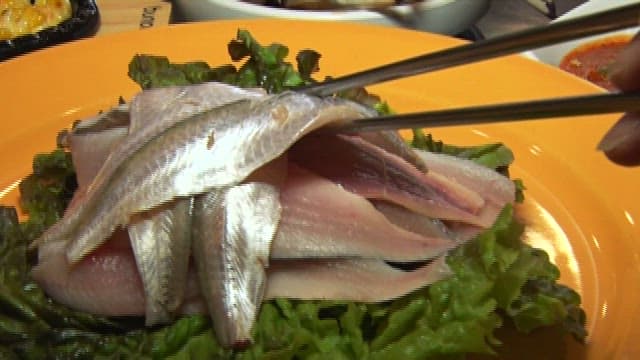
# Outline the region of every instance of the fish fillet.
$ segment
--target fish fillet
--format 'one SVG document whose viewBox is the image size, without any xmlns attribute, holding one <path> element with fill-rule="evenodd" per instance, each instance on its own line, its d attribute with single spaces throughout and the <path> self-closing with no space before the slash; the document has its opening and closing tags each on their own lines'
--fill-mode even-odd
<svg viewBox="0 0 640 360">
<path fill-rule="evenodd" d="M 484 199 L 474 191 L 431 170 L 423 173 L 400 157 L 390 153 L 358 137 L 338 135 L 336 136 L 309 136 L 296 143 L 292 148 L 289 155 L 291 159 L 316 173 L 341 185 L 346 189 L 365 197 L 389 201 L 434 218 L 467 222 L 485 227 L 490 227 L 495 219 L 486 219 L 478 216 L 478 212 L 484 204 Z"/>
<path fill-rule="evenodd" d="M 221 106 L 178 123 L 147 142 L 116 169 L 112 178 L 100 180 L 101 171 L 84 198 L 83 202 L 77 205 L 35 242 L 37 244 L 51 240 L 64 239 L 69 242 L 67 252 L 70 262 L 76 262 L 96 248 L 119 226 L 126 225 L 133 214 L 151 209 L 174 198 L 194 195 L 218 188 L 237 184 L 256 169 L 282 154 L 294 142 L 307 133 L 326 124 L 348 118 L 359 118 L 367 115 L 369 110 L 350 102 L 337 99 L 325 99 L 294 93 L 284 93 L 259 100 L 244 100 Z"/>
<path fill-rule="evenodd" d="M 281 200 L 283 209 L 282 218 L 271 249 L 271 259 L 290 259 L 332 257 L 349 257 L 370 258 L 400 261 L 422 260 L 436 257 L 456 245 L 445 238 L 423 236 L 402 229 L 392 224 L 364 198 L 346 191 L 339 186 L 302 168 L 290 164 L 287 180 L 281 194 Z"/>
<path fill-rule="evenodd" d="M 279 200 L 279 192 L 275 187 L 264 183 L 247 183 L 215 191 L 196 197 L 194 208 L 193 254 L 200 281 L 200 286 L 219 341 L 225 346 L 235 346 L 243 344 L 251 340 L 251 330 L 262 301 L 266 279 L 265 269 L 269 261 L 269 249 L 278 225 L 281 210 Z"/>
<path fill-rule="evenodd" d="M 266 289 L 265 298 L 271 299 L 280 297 L 310 300 L 315 299 L 323 299 L 365 302 L 377 302 L 391 300 L 433 283 L 452 274 L 443 256 L 428 264 L 413 271 L 405 271 L 397 269 L 380 260 L 370 259 L 337 259 L 315 260 L 289 260 L 273 261 L 268 270 L 268 284 Z"/>
<path fill-rule="evenodd" d="M 50 242 L 40 247 L 39 253 L 40 262 L 32 269 L 32 277 L 51 298 L 74 309 L 88 313 L 109 316 L 132 316 L 145 314 L 145 295 L 126 231 L 116 231 L 109 241 L 78 263 L 73 265 L 68 262 L 64 252 L 64 244 L 60 242 Z"/>
<path fill-rule="evenodd" d="M 441 174 L 450 178 L 467 187 L 472 187 L 487 200 L 503 206 L 508 203 L 513 203 L 515 200 L 515 185 L 509 178 L 491 169 L 476 163 L 472 161 L 445 154 L 429 152 L 421 150 L 416 150 L 416 154 L 423 160 L 428 167 Z"/>
<path fill-rule="evenodd" d="M 388 152 L 399 156 L 422 172 L 427 172 L 428 169 L 422 158 L 417 155 L 413 148 L 409 146 L 397 131 L 385 130 L 386 131 L 366 132 L 359 133 L 358 136 L 370 143 Z"/>
<path fill-rule="evenodd" d="M 145 294 L 146 310 L 145 322 L 147 326 L 169 322 L 182 302 L 183 298 L 191 250 L 192 198 L 179 199 L 158 208 L 140 214 L 136 214 L 127 228 L 138 270 L 142 279 Z"/>
<path fill-rule="evenodd" d="M 118 123 L 117 126 L 112 126 L 109 115 L 113 112 L 110 111 L 101 116 L 80 122 L 68 133 L 67 138 L 68 145 L 71 151 L 73 163 L 79 188 L 85 188 L 91 183 L 113 149 L 119 143 L 125 138 L 128 132 L 128 123 Z M 116 111 L 122 113 L 121 109 Z"/>
<path fill-rule="evenodd" d="M 378 211 L 382 213 L 390 222 L 408 231 L 426 236 L 443 238 L 444 239 L 453 239 L 453 235 L 444 223 L 438 219 L 433 219 L 423 215 L 414 212 L 401 206 L 386 201 L 376 200 L 371 200 L 372 203 Z"/>
<path fill-rule="evenodd" d="M 206 83 L 194 86 L 162 88 L 144 92 L 134 99 L 131 109 L 122 106 L 99 116 L 78 123 L 69 135 L 69 142 L 80 189 L 77 193 L 82 194 L 91 183 L 112 152 L 121 156 L 120 149 L 132 149 L 126 145 L 151 129 L 161 130 L 178 122 L 193 114 L 242 99 L 263 97 L 266 92 L 259 90 L 247 90 L 219 83 Z M 168 322 L 175 311 L 182 301 L 183 292 L 191 246 L 191 199 L 181 199 L 148 211 L 134 215 L 127 226 L 138 268 L 143 280 L 146 302 L 146 325 Z M 171 98 L 171 107 L 162 106 Z M 124 145 L 112 150 L 124 140 Z M 74 206 L 79 198 L 74 197 Z"/>
</svg>

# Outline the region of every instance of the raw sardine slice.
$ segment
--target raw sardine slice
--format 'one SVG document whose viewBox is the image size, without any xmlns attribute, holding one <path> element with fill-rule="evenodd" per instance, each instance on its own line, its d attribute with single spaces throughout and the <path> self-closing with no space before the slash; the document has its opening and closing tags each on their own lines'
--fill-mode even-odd
<svg viewBox="0 0 640 360">
<path fill-rule="evenodd" d="M 223 346 L 239 345 L 251 341 L 251 330 L 263 298 L 266 276 L 264 268 L 268 266 L 270 246 L 280 218 L 279 192 L 275 187 L 264 183 L 246 183 L 226 189 L 218 190 L 196 197 L 194 208 L 193 254 L 200 281 L 200 287 L 215 328 L 217 338 Z"/>
<path fill-rule="evenodd" d="M 484 204 L 483 198 L 473 191 L 432 171 L 423 173 L 401 158 L 365 141 L 360 137 L 338 135 L 334 136 L 309 136 L 296 143 L 292 148 L 289 155 L 292 160 L 308 169 L 341 185 L 348 190 L 368 198 L 390 201 L 433 218 L 461 221 L 488 227 L 493 223 L 493 219 L 478 218 L 477 213 Z"/>
<path fill-rule="evenodd" d="M 411 211 L 395 204 L 384 201 L 373 200 L 372 202 L 376 208 L 388 218 L 391 222 L 400 227 L 409 231 L 428 236 L 435 236 L 449 239 L 458 243 L 463 243 L 470 240 L 480 234 L 484 229 L 478 226 L 460 222 L 453 222 L 449 221 L 445 223 L 437 219 L 432 219 L 426 216 Z M 495 206 L 491 203 L 487 203 L 481 212 L 486 213 L 480 216 L 496 218 L 501 209 Z"/>
<path fill-rule="evenodd" d="M 67 138 L 72 156 L 72 160 L 76 174 L 77 182 L 79 188 L 86 188 L 94 178 L 115 146 L 119 143 L 126 137 L 128 130 L 126 127 L 113 127 L 97 132 L 78 133 L 74 130 L 69 133 Z"/>
<path fill-rule="evenodd" d="M 109 316 L 138 316 L 144 314 L 145 308 L 145 296 L 142 284 L 131 249 L 126 231 L 116 231 L 109 241 L 81 261 L 73 265 L 68 262 L 63 242 L 50 242 L 40 247 L 39 254 L 40 262 L 32 269 L 32 275 L 34 279 L 51 298 L 74 309 L 88 313 Z"/>
<path fill-rule="evenodd" d="M 451 274 L 444 257 L 440 257 L 432 262 L 413 271 L 408 272 L 394 268 L 380 260 L 364 259 L 289 260 L 272 261 L 271 265 L 268 270 L 268 280 L 265 297 L 269 299 L 282 297 L 308 300 L 321 299 L 367 302 L 377 302 L 389 300 L 396 298 L 433 283 L 446 277 Z"/>
<path fill-rule="evenodd" d="M 116 128 L 128 128 L 130 123 L 129 104 L 122 104 L 108 110 L 108 111 L 99 113 L 98 115 L 74 122 L 72 128 L 72 132 L 75 134 L 80 135 L 92 133 L 97 133 Z"/>
<path fill-rule="evenodd" d="M 399 134 L 397 131 L 385 130 L 386 131 L 370 132 L 363 132 L 358 134 L 361 138 L 370 143 L 381 148 L 390 153 L 399 156 L 422 172 L 427 172 L 428 168 L 424 162 L 416 153 L 413 148 L 409 146 Z"/>
<path fill-rule="evenodd" d="M 151 136 L 194 114 L 228 103 L 248 98 L 259 98 L 267 94 L 262 89 L 243 89 L 218 82 L 211 82 L 202 84 L 189 86 L 159 88 L 142 92 L 134 99 L 131 105 L 125 104 L 97 116 L 78 122 L 69 134 L 68 140 L 73 156 L 79 186 L 83 187 L 89 183 L 101 168 L 106 158 L 111 152 L 113 145 L 122 140 L 125 136 L 142 130 L 143 133 L 128 141 L 127 145 L 122 148 L 128 150 L 122 154 L 119 148 L 114 156 L 120 159 L 127 156 L 131 153 L 130 144 L 140 144 L 142 138 Z"/>
<path fill-rule="evenodd" d="M 195 85 L 158 88 L 145 91 L 136 96 L 132 102 L 131 109 L 131 116 L 130 133 L 134 133 L 140 130 L 145 131 L 144 138 L 148 138 L 152 134 L 167 128 L 195 114 L 206 111 L 219 106 L 244 99 L 259 99 L 266 96 L 266 92 L 260 88 L 245 89 L 218 82 L 208 82 Z"/>
<path fill-rule="evenodd" d="M 73 266 L 67 261 L 63 243 L 55 243 L 49 242 L 40 247 L 39 254 L 42 258 L 32 271 L 32 276 L 51 298 L 60 303 L 81 311 L 108 316 L 144 316 L 146 304 L 144 286 L 137 270 L 137 264 L 133 254 L 127 231 L 116 231 L 108 241 L 89 256 Z M 182 314 L 207 313 L 200 291 L 195 269 L 189 265 L 186 281 L 184 299 L 175 313 Z"/>
<path fill-rule="evenodd" d="M 192 114 L 244 98 L 259 98 L 266 94 L 262 90 L 246 90 L 220 83 L 208 83 L 190 87 L 163 88 L 143 93 L 136 98 L 132 107 L 134 116 L 130 116 L 129 106 L 122 106 L 93 118 L 78 122 L 67 136 L 77 174 L 80 193 L 85 191 L 100 169 L 116 144 L 124 140 L 125 136 L 134 137 L 135 133 L 150 128 L 160 129 L 159 125 L 170 125 Z M 190 200 L 184 199 L 137 215 L 128 228 L 137 264 L 142 277 L 145 290 L 147 312 L 146 321 L 148 325 L 169 321 L 171 315 L 181 303 L 190 251 Z M 176 98 L 180 100 L 168 111 L 158 113 L 148 110 L 160 108 L 160 99 Z"/>
<path fill-rule="evenodd" d="M 104 174 L 102 169 L 92 184 L 82 203 L 76 206 L 36 241 L 36 245 L 49 240 L 64 239 L 69 241 L 67 256 L 72 263 L 77 261 L 97 247 L 117 227 L 127 224 L 132 214 L 151 209 L 176 197 L 184 197 L 239 183 L 251 172 L 280 155 L 294 142 L 307 133 L 326 124 L 345 119 L 360 118 L 370 114 L 370 110 L 351 102 L 338 99 L 323 99 L 298 93 L 283 93 L 278 95 L 260 100 L 243 100 L 219 107 L 192 117 L 187 121 L 182 121 L 146 142 L 114 171 L 111 179 L 99 178 Z"/>
<path fill-rule="evenodd" d="M 332 257 L 348 257 L 373 258 L 400 261 L 407 261 L 427 259 L 437 256 L 452 248 L 456 244 L 444 238 L 422 236 L 402 229 L 392 224 L 365 199 L 347 191 L 330 181 L 289 163 L 289 173 L 281 194 L 283 210 L 282 218 L 271 249 L 271 259 L 290 259 Z"/>
<path fill-rule="evenodd" d="M 134 216 L 127 228 L 136 262 L 144 287 L 146 312 L 145 321 L 147 326 L 168 322 L 182 302 L 184 295 L 184 287 L 186 280 L 191 249 L 191 232 L 192 198 L 179 199 L 158 208 Z"/>
<path fill-rule="evenodd" d="M 417 155 L 424 161 L 427 166 L 440 174 L 452 179 L 465 186 L 472 187 L 487 200 L 499 205 L 502 207 L 508 203 L 513 203 L 515 200 L 515 185 L 509 178 L 491 169 L 476 163 L 472 161 L 445 154 L 416 150 Z"/>
<path fill-rule="evenodd" d="M 197 113 L 208 110 L 221 105 L 248 98 L 259 98 L 267 94 L 260 89 L 243 89 L 222 83 L 210 82 L 199 85 L 161 88 L 145 91 L 136 96 L 131 105 L 122 105 L 100 115 L 78 122 L 69 134 L 68 140 L 74 160 L 74 166 L 78 175 L 78 183 L 81 188 L 90 183 L 103 165 L 106 159 L 111 153 L 114 145 L 120 142 L 129 133 L 130 137 L 122 147 L 117 148 L 110 164 L 119 163 L 139 147 L 144 139 L 155 135 L 178 122 Z M 134 136 L 130 135 L 140 132 Z"/>
<path fill-rule="evenodd" d="M 76 122 L 71 130 L 63 132 L 64 136 L 63 145 L 69 147 L 72 155 L 72 159 L 77 179 L 78 187 L 85 188 L 88 186 L 100 169 L 116 144 L 120 143 L 127 135 L 130 122 L 128 105 L 121 105 L 117 107 L 93 117 Z"/>
<path fill-rule="evenodd" d="M 84 188 L 88 186 L 100 169 L 104 161 L 115 145 L 119 143 L 126 136 L 127 128 L 115 128 L 107 130 L 98 134 L 94 133 L 79 135 L 70 135 L 70 144 L 72 155 L 72 161 L 75 169 L 78 186 Z"/>
<path fill-rule="evenodd" d="M 396 204 L 385 201 L 377 200 L 371 200 L 372 204 L 390 221 L 394 224 L 404 229 L 421 235 L 453 240 L 453 235 L 444 223 L 437 219 L 430 218 L 421 214 L 416 213 Z"/>
<path fill-rule="evenodd" d="M 479 216 L 486 219 L 495 219 L 505 205 L 515 203 L 515 184 L 507 177 L 491 169 L 469 160 L 445 154 L 434 153 L 416 149 L 416 154 L 422 158 L 429 168 L 465 186 L 472 187 L 486 200 Z M 451 221 L 448 225 L 458 241 L 463 242 L 470 240 L 482 232 L 483 228 L 470 224 Z"/>
</svg>

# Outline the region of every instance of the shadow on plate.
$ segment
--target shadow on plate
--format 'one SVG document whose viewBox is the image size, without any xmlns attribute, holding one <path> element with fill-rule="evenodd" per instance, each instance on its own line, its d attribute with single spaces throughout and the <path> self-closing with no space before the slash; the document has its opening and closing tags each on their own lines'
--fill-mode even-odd
<svg viewBox="0 0 640 360">
<path fill-rule="evenodd" d="M 534 331 L 529 334 L 524 334 L 516 332 L 512 324 L 507 323 L 495 333 L 504 344 L 498 347 L 497 356 L 474 355 L 468 357 L 468 360 L 494 360 L 498 359 L 513 360 L 577 360 L 586 359 L 588 346 L 575 340 L 562 329 L 561 326 L 549 327 Z"/>
</svg>

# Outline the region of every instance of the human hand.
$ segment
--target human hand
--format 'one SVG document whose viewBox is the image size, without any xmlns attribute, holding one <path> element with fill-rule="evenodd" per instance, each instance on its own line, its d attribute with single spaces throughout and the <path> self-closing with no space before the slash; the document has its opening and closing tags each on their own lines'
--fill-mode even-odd
<svg viewBox="0 0 640 360">
<path fill-rule="evenodd" d="M 612 161 L 618 164 L 628 166 L 633 166 L 640 165 L 640 112 L 628 112 L 607 132 L 598 145 L 598 149 L 604 152 L 607 157 Z M 621 52 L 617 60 L 612 66 L 610 70 L 611 81 L 622 91 L 636 91 L 640 90 L 640 32 L 634 38 L 626 49 Z"/>
</svg>

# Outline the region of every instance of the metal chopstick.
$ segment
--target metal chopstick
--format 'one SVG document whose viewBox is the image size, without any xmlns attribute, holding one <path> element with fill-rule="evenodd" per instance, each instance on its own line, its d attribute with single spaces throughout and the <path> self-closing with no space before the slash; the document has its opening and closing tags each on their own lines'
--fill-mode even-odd
<svg viewBox="0 0 640 360">
<path fill-rule="evenodd" d="M 411 128 L 433 127 L 503 122 L 551 118 L 565 116 L 573 116 L 633 111 L 640 111 L 640 91 L 630 93 L 611 93 L 569 97 L 491 105 L 477 106 L 445 110 L 430 111 L 353 120 L 345 123 L 337 124 L 325 130 L 334 132 L 346 133 Z"/>
<path fill-rule="evenodd" d="M 415 57 L 315 84 L 295 89 L 300 91 L 321 96 L 327 96 L 341 91 L 405 77 L 470 63 L 519 52 L 560 42 L 640 25 L 640 3 L 637 3 L 590 15 L 518 32 Z"/>
</svg>

